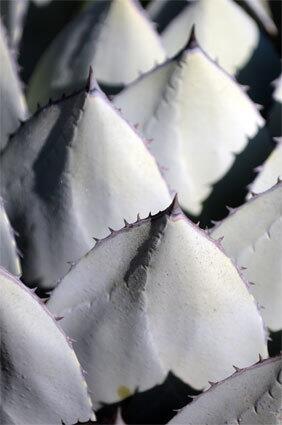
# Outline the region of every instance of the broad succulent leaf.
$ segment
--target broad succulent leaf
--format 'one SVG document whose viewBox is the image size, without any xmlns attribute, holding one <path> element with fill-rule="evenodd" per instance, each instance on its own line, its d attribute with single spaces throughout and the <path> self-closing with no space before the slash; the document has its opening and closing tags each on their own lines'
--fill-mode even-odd
<svg viewBox="0 0 282 425">
<path fill-rule="evenodd" d="M 231 77 L 207 56 L 192 36 L 188 46 L 176 57 L 143 76 L 115 97 L 114 102 L 131 123 L 136 123 L 146 138 L 153 140 L 148 147 L 164 170 L 164 175 L 171 190 L 179 192 L 179 200 L 184 209 L 195 215 L 200 214 L 203 202 L 212 191 L 214 183 L 220 180 L 227 172 L 235 161 L 236 155 L 244 150 L 250 139 L 254 138 L 265 122 L 255 106 L 235 80 Z M 268 135 L 264 129 L 264 135 L 257 147 L 258 152 L 268 141 Z"/>
<path fill-rule="evenodd" d="M 157 34 L 139 6 L 131 0 L 115 0 L 111 1 L 96 1 L 92 3 L 60 33 L 41 60 L 35 71 L 30 85 L 29 96 L 30 105 L 34 111 L 37 102 L 46 102 L 48 98 L 60 95 L 69 90 L 79 88 L 87 76 L 89 65 L 93 66 L 97 80 L 104 85 L 121 85 L 129 83 L 138 77 L 140 72 L 145 72 L 152 68 L 155 64 L 164 60 L 165 54 L 159 38 Z"/>
<path fill-rule="evenodd" d="M 101 241 L 84 257 L 74 265 L 52 293 L 47 305 L 52 313 L 63 317 L 60 323 L 67 335 L 76 340 L 75 349 L 79 360 L 87 373 L 86 379 L 96 401 L 110 403 L 126 397 L 138 390 L 143 391 L 163 382 L 170 371 L 194 388 L 200 389 L 206 386 L 209 380 L 222 379 L 230 374 L 234 363 L 242 367 L 254 362 L 259 354 L 267 355 L 262 320 L 253 299 L 232 262 L 213 241 L 183 215 L 175 200 L 168 209 L 154 216 L 130 225 Z"/>
<path fill-rule="evenodd" d="M 213 229 L 211 234 L 214 239 L 224 237 L 222 244 L 224 250 L 238 265 L 245 268 L 241 271 L 247 279 L 255 284 L 251 286 L 251 291 L 260 305 L 264 307 L 261 312 L 266 324 L 273 332 L 282 329 L 282 312 L 281 308 L 282 290 L 282 183 L 277 183 L 277 185 L 265 192 L 252 198 L 249 202 L 230 214 L 223 222 L 219 224 Z"/>
<path fill-rule="evenodd" d="M 10 224 L 1 199 L 0 200 L 0 266 L 4 267 L 7 270 L 11 273 L 17 276 L 21 276 L 21 268 L 20 263 L 13 231 Z"/>
<path fill-rule="evenodd" d="M 228 73 L 239 76 L 239 81 L 250 86 L 252 96 L 258 103 L 264 103 L 270 94 L 268 84 L 280 73 L 280 66 L 279 59 L 269 40 L 262 34 L 254 20 L 237 4 L 232 0 L 199 0 L 188 2 L 187 7 L 171 21 L 162 34 L 162 41 L 170 58 L 184 46 L 194 24 L 195 25 L 198 38 L 201 45 L 209 55 L 219 63 Z"/>
<path fill-rule="evenodd" d="M 237 370 L 233 375 L 223 381 L 216 384 L 196 398 L 179 413 L 168 423 L 171 425 L 196 425 L 243 424 L 247 425 L 254 424 L 281 424 L 282 406 L 282 356 L 262 361 L 250 367 L 241 370 Z"/>
<path fill-rule="evenodd" d="M 23 263 L 23 273 L 25 281 L 44 287 L 53 287 L 57 280 L 64 275 L 68 268 L 67 262 L 76 260 L 86 253 L 94 244 L 93 237 L 103 237 L 110 233 L 108 228 L 119 229 L 123 224 L 123 218 L 130 222 L 135 221 L 138 213 L 144 217 L 151 211 L 157 212 L 170 202 L 171 198 L 154 159 L 147 150 L 143 142 L 136 133 L 111 105 L 104 95 L 90 78 L 86 89 L 43 108 L 23 125 L 11 140 L 0 161 L 0 166 L 3 171 L 2 186 L 3 197 L 7 206 L 7 213 L 13 226 L 22 238 Z"/>
<path fill-rule="evenodd" d="M 255 193 L 260 193 L 272 187 L 276 183 L 278 179 L 282 179 L 282 137 L 277 140 L 277 145 L 265 162 L 260 168 L 259 166 L 259 172 L 256 178 L 250 187 L 250 192 Z"/>
<path fill-rule="evenodd" d="M 269 125 L 271 133 L 273 136 L 280 137 L 282 136 L 282 124 L 281 120 L 282 112 L 282 73 L 279 78 L 274 82 L 275 89 L 273 95 L 274 104 L 273 105 L 270 112 L 269 121 Z"/>
<path fill-rule="evenodd" d="M 6 37 L 3 26 L 0 20 L 0 61 L 1 65 L 0 82 L 1 113 L 0 130 L 0 151 L 4 149 L 8 141 L 9 135 L 19 126 L 19 120 L 25 119 L 27 114 L 26 104 L 17 75 L 16 66 L 7 46 Z"/>
<path fill-rule="evenodd" d="M 33 294 L 18 280 L 4 270 L 0 268 L 0 298 L 1 364 L 1 390 L 0 419 L 2 424 L 48 424 L 52 425 L 64 423 L 72 424 L 79 420 L 86 421 L 90 418 L 94 420 L 94 415 L 86 384 L 76 356 L 66 337 L 57 325 L 55 320 Z"/>
</svg>

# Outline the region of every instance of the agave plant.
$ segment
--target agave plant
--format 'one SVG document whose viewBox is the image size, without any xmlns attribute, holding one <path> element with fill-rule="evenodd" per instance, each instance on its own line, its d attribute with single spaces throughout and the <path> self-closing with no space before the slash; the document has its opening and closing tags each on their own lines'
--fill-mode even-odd
<svg viewBox="0 0 282 425">
<path fill-rule="evenodd" d="M 122 118 L 99 89 L 93 78 L 92 70 L 85 88 L 72 95 L 39 109 L 34 116 L 24 123 L 12 137 L 0 160 L 3 177 L 1 181 L 2 191 L 9 217 L 15 230 L 22 235 L 23 275 L 27 282 L 51 289 L 68 269 L 68 264 L 86 253 L 94 244 L 94 237 L 106 236 L 109 232 L 109 228 L 119 229 L 125 219 L 130 222 L 135 221 L 138 212 L 142 218 L 149 211 L 157 212 L 169 203 L 170 195 L 155 162 L 134 130 Z M 31 203 L 33 207 L 32 213 L 30 209 Z"/>
<path fill-rule="evenodd" d="M 6 38 L 5 31 L 0 21 L 0 51 L 1 73 L 0 87 L 1 93 L 1 122 L 0 130 L 1 128 L 0 137 L 0 153 L 5 146 L 6 146 L 9 136 L 18 126 L 20 120 L 24 120 L 27 115 L 27 109 L 25 99 L 22 92 L 21 85 L 17 77 L 17 71 L 14 57 L 12 52 L 9 51 Z"/>
<path fill-rule="evenodd" d="M 203 203 L 212 193 L 215 183 L 222 179 L 230 170 L 236 180 L 237 190 L 245 181 L 241 161 L 238 168 L 236 158 L 241 152 L 246 152 L 245 164 L 248 170 L 257 166 L 270 148 L 270 142 L 267 130 L 263 129 L 264 121 L 260 114 L 243 89 L 201 49 L 197 42 L 194 29 L 186 47 L 173 59 L 155 68 L 132 84 L 115 97 L 114 102 L 122 111 L 130 122 L 138 124 L 138 128 L 150 141 L 149 148 L 165 171 L 164 175 L 171 190 L 179 193 L 179 200 L 184 209 L 196 216 L 200 214 L 203 208 Z M 248 144 L 252 147 L 251 154 L 247 148 Z"/>
<path fill-rule="evenodd" d="M 97 402 L 111 403 L 134 392 L 137 386 L 141 392 L 162 382 L 170 371 L 196 389 L 201 389 L 211 380 L 223 379 L 231 372 L 233 363 L 245 366 L 255 362 L 258 353 L 266 355 L 265 337 L 260 315 L 244 281 L 230 259 L 223 254 L 219 247 L 184 217 L 175 199 L 172 205 L 165 211 L 131 225 L 101 241 L 71 269 L 53 292 L 47 306 L 53 314 L 63 317 L 61 324 L 67 335 L 76 340 L 77 355 L 87 374 L 88 384 Z M 104 273 L 107 258 L 112 258 L 111 267 Z M 123 258 L 113 257 L 116 251 L 124 253 Z M 179 310 L 176 316 L 174 309 L 177 304 Z M 251 337 L 252 345 L 245 343 Z M 110 340 L 112 349 L 107 349 Z M 167 341 L 171 341 L 171 346 L 167 347 Z M 78 278 L 81 284 L 77 288 Z"/>
<path fill-rule="evenodd" d="M 234 374 L 222 382 L 212 385 L 210 389 L 199 396 L 173 419 L 170 424 L 175 424 L 199 425 L 205 423 L 213 424 L 230 423 L 248 424 L 253 423 L 279 423 L 281 419 L 281 406 L 280 402 L 282 379 L 282 367 L 281 358 L 277 357 L 278 358 L 261 361 L 260 359 L 258 363 L 248 368 L 242 369 L 237 368 Z M 232 410 L 227 407 L 230 402 L 234 405 Z M 267 404 L 268 409 L 264 409 Z"/>
<path fill-rule="evenodd" d="M 232 0 L 155 0 L 141 4 L 134 0 L 113 0 L 65 2 L 64 9 L 54 0 L 15 0 L 1 3 L 0 44 L 1 133 L 0 146 L 0 291 L 1 379 L 0 420 L 2 425 L 104 423 L 111 425 L 141 423 L 206 425 L 233 424 L 280 424 L 282 419 L 282 304 L 282 217 L 281 72 L 277 44 L 280 32 L 274 4 L 263 0 L 236 2 Z M 47 43 L 40 24 L 56 11 L 65 14 L 59 33 L 51 27 L 48 36 L 52 41 L 29 77 L 28 60 L 25 56 L 27 41 L 32 52 Z"/>
<path fill-rule="evenodd" d="M 0 265 L 17 277 L 21 275 L 21 267 L 13 230 L 11 226 L 2 202 L 0 204 L 0 238 L 1 242 L 0 251 Z"/>
</svg>

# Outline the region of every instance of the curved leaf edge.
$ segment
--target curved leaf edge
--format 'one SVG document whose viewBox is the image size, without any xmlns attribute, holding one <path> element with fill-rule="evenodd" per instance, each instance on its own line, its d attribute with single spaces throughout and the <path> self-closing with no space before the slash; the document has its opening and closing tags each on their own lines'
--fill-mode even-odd
<svg viewBox="0 0 282 425">
<path fill-rule="evenodd" d="M 156 69 L 159 69 L 173 62 L 179 62 L 184 54 L 192 51 L 197 49 L 206 57 L 208 61 L 214 64 L 218 69 L 221 72 L 231 80 L 237 87 L 241 92 L 241 93 L 248 101 L 254 110 L 259 113 L 262 120 L 262 125 L 257 128 L 261 128 L 266 124 L 265 119 L 261 116 L 261 112 L 263 108 L 263 105 L 255 103 L 250 98 L 247 93 L 250 87 L 245 85 L 240 84 L 234 75 L 229 74 L 226 70 L 219 65 L 218 61 L 212 58 L 201 45 L 198 41 L 196 34 L 196 26 L 197 25 L 193 24 L 191 31 L 186 43 L 183 48 L 172 57 L 167 57 L 165 61 L 150 70 L 140 74 L 140 76 L 132 82 L 125 86 L 119 94 L 123 92 L 123 90 L 133 86 L 144 78 L 151 75 Z M 138 126 L 138 123 L 135 125 Z"/>
<path fill-rule="evenodd" d="M 280 144 L 282 147 L 282 137 L 272 137 L 273 148 L 269 155 L 264 162 L 264 163 L 255 168 L 254 171 L 256 174 L 252 182 L 247 186 L 248 192 L 246 196 L 246 200 L 248 200 L 254 196 L 256 196 L 264 192 L 257 193 L 252 190 L 253 187 L 256 182 L 257 178 L 259 178 L 261 173 L 262 173 L 265 168 L 268 167 L 268 161 L 273 153 L 275 153 L 276 147 L 277 149 Z M 281 178 L 279 175 L 277 178 L 277 182 L 278 182 L 282 181 L 282 170 L 281 172 Z"/>
<path fill-rule="evenodd" d="M 20 279 L 22 275 L 21 263 L 19 259 L 23 257 L 23 255 L 18 246 L 16 242 L 16 238 L 18 235 L 11 225 L 11 224 L 5 209 L 5 205 L 4 201 L 0 195 L 0 210 L 2 209 L 5 219 L 8 232 L 12 242 L 14 243 L 15 249 L 15 253 L 17 256 L 17 267 L 19 271 L 19 273 L 15 275 L 16 277 Z M 1 267 L 5 269 L 3 266 Z"/>
<path fill-rule="evenodd" d="M 25 285 L 15 276 L 9 273 L 7 270 L 0 266 L 0 274 L 4 275 L 8 280 L 19 286 L 23 290 L 29 294 L 40 306 L 44 311 L 52 320 L 54 324 L 63 336 L 67 343 L 69 347 L 73 352 L 76 357 L 75 352 L 73 346 L 74 341 L 66 335 L 62 329 L 58 324 L 58 321 L 62 318 L 60 317 L 53 316 L 51 312 L 47 308 L 44 300 L 39 298 L 36 294 L 36 288 L 29 288 Z M 88 386 L 86 383 L 85 377 L 86 371 L 82 369 L 82 368 L 77 358 L 77 363 L 80 371 L 81 377 L 81 382 L 85 385 L 91 409 L 93 413 L 89 419 L 90 423 L 96 419 L 93 406 L 89 392 Z"/>
<path fill-rule="evenodd" d="M 56 99 L 49 98 L 49 100 L 46 104 L 42 105 L 39 103 L 37 103 L 37 108 L 35 112 L 24 120 L 19 120 L 19 126 L 14 132 L 10 133 L 7 144 L 0 154 L 2 156 L 8 146 L 10 141 L 19 133 L 21 129 L 26 123 L 30 122 L 42 112 L 47 109 L 51 106 L 55 106 L 76 96 L 85 93 L 85 95 L 98 95 L 104 98 L 105 101 L 109 103 L 112 108 L 127 124 L 136 135 L 143 143 L 151 157 L 154 158 L 150 152 L 147 147 L 147 141 L 144 137 L 137 129 L 138 126 L 131 123 L 126 118 L 122 113 L 121 109 L 114 105 L 111 101 L 112 95 L 107 96 L 101 88 L 95 78 L 92 66 L 89 66 L 89 73 L 84 87 L 77 89 L 73 91 L 67 95 L 64 93 Z M 157 162 L 156 162 L 160 172 L 162 177 L 161 168 Z"/>
<path fill-rule="evenodd" d="M 109 234 L 105 237 L 100 239 L 93 237 L 95 244 L 85 255 L 67 264 L 71 265 L 65 275 L 58 280 L 54 288 L 58 286 L 60 283 L 82 259 L 87 257 L 91 253 L 99 246 L 119 234 L 128 231 L 132 228 L 137 227 L 149 221 L 157 219 L 161 217 L 167 216 L 173 219 L 173 221 L 181 220 L 185 220 L 187 224 L 194 228 L 195 231 L 199 232 L 202 236 L 206 238 L 219 249 L 224 256 L 228 258 L 228 259 L 236 270 L 241 280 L 245 286 L 251 298 L 256 306 L 262 325 L 264 332 L 266 345 L 269 338 L 269 332 L 263 320 L 261 312 L 263 307 L 258 304 L 250 290 L 252 282 L 249 282 L 242 272 L 242 268 L 236 264 L 234 260 L 227 255 L 221 243 L 223 239 L 222 237 L 216 240 L 210 236 L 210 231 L 201 229 L 199 223 L 195 224 L 185 215 L 179 203 L 177 194 L 176 193 L 170 205 L 165 209 L 155 214 L 149 213 L 148 217 L 142 218 L 137 214 L 136 222 L 128 223 L 124 218 L 124 226 L 120 229 L 115 229 L 109 228 Z M 259 357 L 260 353 L 258 353 Z"/>
<path fill-rule="evenodd" d="M 215 225 L 211 228 L 206 230 L 210 236 L 224 221 L 228 219 L 235 214 L 240 210 L 245 207 L 245 205 L 255 201 L 257 198 L 262 196 L 267 193 L 271 192 L 277 188 L 277 186 L 282 186 L 282 178 L 278 177 L 276 182 L 273 186 L 268 189 L 264 191 L 259 193 L 251 192 L 248 193 L 249 198 L 245 203 L 237 207 L 232 207 L 226 206 L 227 210 L 228 210 L 228 214 L 224 219 L 217 221 L 213 220 L 212 223 Z M 223 237 L 219 239 L 223 240 Z"/>
<path fill-rule="evenodd" d="M 222 380 L 217 382 L 209 382 L 210 387 L 197 395 L 188 395 L 192 400 L 187 406 L 194 404 L 202 397 L 206 395 L 207 393 L 213 391 L 217 387 L 224 383 L 233 379 L 245 372 L 256 368 L 264 366 L 266 364 L 282 361 L 282 354 L 277 355 L 277 356 L 264 359 L 259 354 L 259 358 L 257 362 L 249 366 L 244 368 L 240 368 L 234 365 L 233 366 L 234 370 L 235 370 L 233 374 Z M 277 381 L 282 385 L 282 377 L 280 378 L 282 367 L 281 367 L 280 371 L 277 377 Z M 182 409 L 177 410 L 177 413 L 180 413 L 186 406 Z M 237 422 L 240 423 L 239 417 Z"/>
</svg>

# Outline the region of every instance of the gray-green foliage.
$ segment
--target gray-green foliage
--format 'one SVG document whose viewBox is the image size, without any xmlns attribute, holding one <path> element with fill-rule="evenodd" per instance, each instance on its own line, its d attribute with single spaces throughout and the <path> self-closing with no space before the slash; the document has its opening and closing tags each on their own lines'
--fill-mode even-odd
<svg viewBox="0 0 282 425">
<path fill-rule="evenodd" d="M 93 407 L 100 410 L 97 416 L 101 423 L 168 423 L 182 425 L 281 424 L 281 356 L 270 359 L 282 329 L 281 303 L 282 293 L 282 202 L 281 85 L 278 56 L 272 44 L 278 31 L 271 13 L 277 6 L 264 0 L 246 0 L 240 3 L 233 0 L 154 0 L 145 11 L 137 0 L 98 0 L 73 3 L 43 0 L 12 0 L 1 4 L 0 51 L 1 138 L 0 145 L 0 219 L 0 422 L 4 425 L 70 425 L 95 420 Z M 29 58 L 23 58 L 27 48 L 34 62 L 38 46 L 50 40 L 50 44 L 40 59 L 26 88 L 20 81 L 20 63 L 26 65 Z M 47 35 L 41 25 L 47 11 L 55 21 Z M 196 225 L 184 215 L 181 206 L 189 214 L 200 217 L 201 223 Z M 210 230 L 200 229 L 214 218 L 220 221 Z M 62 14 L 63 21 L 72 20 L 55 36 Z M 226 200 L 236 207 L 224 218 Z M 27 119 L 25 92 L 33 114 Z M 106 407 L 107 403 L 119 403 L 116 421 L 113 412 L 117 406 Z M 187 405 L 191 393 L 202 393 Z M 257 101 L 263 102 L 265 109 L 261 111 Z M 176 416 L 175 410 L 186 405 Z M 175 196 L 179 191 L 180 207 Z"/>
</svg>

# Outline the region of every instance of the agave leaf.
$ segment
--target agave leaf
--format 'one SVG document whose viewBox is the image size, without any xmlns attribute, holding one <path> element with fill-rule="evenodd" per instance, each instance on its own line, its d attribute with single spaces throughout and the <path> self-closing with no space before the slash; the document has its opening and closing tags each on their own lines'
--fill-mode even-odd
<svg viewBox="0 0 282 425">
<path fill-rule="evenodd" d="M 159 163 L 165 170 L 164 175 L 171 189 L 178 192 L 180 203 L 184 209 L 195 215 L 201 214 L 202 203 L 211 193 L 213 184 L 221 179 L 231 167 L 235 160 L 235 155 L 243 151 L 250 139 L 254 138 L 264 124 L 264 120 L 246 94 L 239 85 L 205 54 L 192 36 L 188 45 L 179 55 L 154 69 L 129 86 L 114 98 L 114 102 L 122 111 L 130 122 L 138 124 L 140 130 L 146 138 L 153 140 L 148 147 Z M 258 144 L 257 151 L 261 149 Z"/>
<path fill-rule="evenodd" d="M 9 44 L 13 49 L 17 50 L 19 46 L 22 36 L 25 20 L 28 9 L 30 2 L 29 0 L 1 0 L 1 16 L 6 27 L 9 38 Z M 32 0 L 38 6 L 45 5 L 51 1 L 49 0 Z"/>
<path fill-rule="evenodd" d="M 235 74 L 237 70 L 247 63 L 258 42 L 259 36 L 259 30 L 253 21 L 242 9 L 231 0 L 218 0 L 212 3 L 208 0 L 200 0 L 195 2 L 190 2 L 184 11 L 171 22 L 162 34 L 163 43 L 170 57 L 176 54 L 185 44 L 193 25 L 195 25 L 199 41 L 205 50 L 215 59 L 217 59 L 222 67 L 231 74 Z M 233 30 L 236 30 L 236 39 L 233 38 Z M 213 34 L 213 39 L 210 38 L 210 34 Z M 238 34 L 238 26 L 241 30 Z"/>
<path fill-rule="evenodd" d="M 282 404 L 282 357 L 280 356 L 259 362 L 252 366 L 235 372 L 232 376 L 213 386 L 194 400 L 188 405 L 168 423 L 172 425 L 197 425 L 244 424 L 248 425 L 253 424 L 281 424 Z"/>
<path fill-rule="evenodd" d="M 1 304 L 1 319 L 0 323 L 1 339 L 1 392 L 0 419 L 2 424 L 61 424 L 61 420 L 66 424 L 72 424 L 79 419 L 84 421 L 95 418 L 84 378 L 77 359 L 65 336 L 59 328 L 53 318 L 35 296 L 18 280 L 1 268 L 0 272 Z"/>
<path fill-rule="evenodd" d="M 267 0 L 245 0 L 245 2 L 257 18 L 259 22 L 261 22 L 263 26 L 268 33 L 272 35 L 277 35 L 277 28 L 271 14 L 271 12 L 269 4 Z"/>
<path fill-rule="evenodd" d="M 29 0 L 1 0 L 1 16 L 6 27 L 9 38 L 10 44 L 14 49 L 17 49 L 22 36 L 24 21 L 27 12 Z"/>
<path fill-rule="evenodd" d="M 3 198 L 6 202 L 8 215 L 14 228 L 22 236 L 23 266 L 24 279 L 30 283 L 50 288 L 55 285 L 57 280 L 64 275 L 68 268 L 67 262 L 75 260 L 85 254 L 94 244 L 93 237 L 101 238 L 110 233 L 108 227 L 116 229 L 123 225 L 123 218 L 130 222 L 135 221 L 138 213 L 144 217 L 150 211 L 157 212 L 170 202 L 171 198 L 153 157 L 149 153 L 144 144 L 133 129 L 126 123 L 91 79 L 86 89 L 43 108 L 24 124 L 12 138 L 0 161 L 0 165 L 3 172 L 2 184 Z"/>
<path fill-rule="evenodd" d="M 13 232 L 6 213 L 1 198 L 0 201 L 0 243 L 1 241 L 0 248 L 0 265 L 13 274 L 17 276 L 21 276 L 21 267 L 18 255 L 17 250 L 16 244 Z"/>
<path fill-rule="evenodd" d="M 282 290 L 282 214 L 282 183 L 278 183 L 273 188 L 253 198 L 247 203 L 228 216 L 223 222 L 219 224 L 213 229 L 211 235 L 215 240 L 223 236 L 222 246 L 226 253 L 240 266 L 247 267 L 242 272 L 248 280 L 254 283 L 251 287 L 251 291 L 260 305 L 264 307 L 262 311 L 262 315 L 267 325 L 271 330 L 276 331 L 282 328 L 282 312 L 281 308 Z"/>
<path fill-rule="evenodd" d="M 9 136 L 19 125 L 19 120 L 25 119 L 27 113 L 25 101 L 17 75 L 16 66 L 10 53 L 6 41 L 6 35 L 0 20 L 0 61 L 1 65 L 0 86 L 1 117 L 0 126 L 1 131 L 0 134 L 0 151 L 6 146 Z"/>
<path fill-rule="evenodd" d="M 270 42 L 260 31 L 254 20 L 237 4 L 232 0 L 200 0 L 189 2 L 186 8 L 172 20 L 162 33 L 162 41 L 170 58 L 184 46 L 194 24 L 195 25 L 199 42 L 208 54 L 214 59 L 229 73 L 233 75 L 238 75 L 240 82 L 251 87 L 250 93 L 257 103 L 265 103 L 270 95 L 269 84 L 280 73 L 280 64 L 278 56 Z"/>
<path fill-rule="evenodd" d="M 94 67 L 97 80 L 106 85 L 122 85 L 130 82 L 137 78 L 139 74 L 152 68 L 156 63 L 164 60 L 164 50 L 157 34 L 137 4 L 131 0 L 113 0 L 112 2 L 104 1 L 93 2 L 59 34 L 39 63 L 32 78 L 29 93 L 29 102 L 34 111 L 37 101 L 45 103 L 51 95 L 51 97 L 57 96 L 72 89 L 78 89 L 87 76 L 90 64 Z"/>
<path fill-rule="evenodd" d="M 255 361 L 259 352 L 267 356 L 262 320 L 253 299 L 232 262 L 206 234 L 185 218 L 175 200 L 167 210 L 129 226 L 101 241 L 70 270 L 53 292 L 48 303 L 48 308 L 55 314 L 63 316 L 61 324 L 67 335 L 76 340 L 75 349 L 82 366 L 87 372 L 87 381 L 90 389 L 95 391 L 95 401 L 110 403 L 126 397 L 138 390 L 143 391 L 161 383 L 170 371 L 194 388 L 200 389 L 207 385 L 209 380 L 219 380 L 229 375 L 233 363 L 245 366 Z"/>
<path fill-rule="evenodd" d="M 265 162 L 261 168 L 258 175 L 250 187 L 250 193 L 260 193 L 272 187 L 276 183 L 278 179 L 282 179 L 282 137 L 277 139 L 277 145 Z"/>
<path fill-rule="evenodd" d="M 273 95 L 274 103 L 271 109 L 269 119 L 269 123 L 270 130 L 272 135 L 277 137 L 282 136 L 282 125 L 281 121 L 282 111 L 282 73 L 279 78 L 274 82 L 275 89 Z"/>
</svg>

